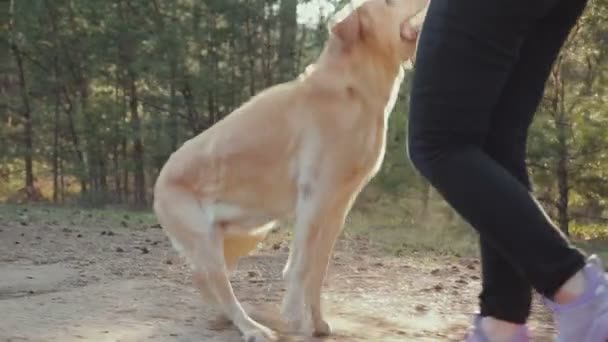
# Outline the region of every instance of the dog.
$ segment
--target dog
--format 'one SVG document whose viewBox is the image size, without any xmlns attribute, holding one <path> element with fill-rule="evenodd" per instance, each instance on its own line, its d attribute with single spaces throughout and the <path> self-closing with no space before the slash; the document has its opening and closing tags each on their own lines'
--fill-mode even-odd
<svg viewBox="0 0 608 342">
<path fill-rule="evenodd" d="M 267 88 L 206 130 L 186 142 L 170 156 L 158 175 L 154 188 L 154 212 L 172 244 L 192 264 L 192 281 L 206 303 L 220 310 L 238 328 L 245 342 L 266 342 L 278 339 L 276 332 L 252 319 L 235 296 L 230 281 L 230 274 L 239 259 L 253 251 L 280 219 L 295 215 L 294 236 L 283 274 L 287 287 L 281 314 L 294 332 L 309 336 L 331 335 L 331 328 L 322 313 L 321 292 L 334 245 L 342 230 L 346 217 L 359 193 L 380 169 L 385 153 L 387 123 L 403 79 L 403 63 L 413 58 L 416 43 L 401 37 L 402 27 L 426 7 L 427 0 L 368 0 L 359 5 L 343 8 L 329 27 L 329 37 L 316 61 L 294 80 Z"/>
</svg>

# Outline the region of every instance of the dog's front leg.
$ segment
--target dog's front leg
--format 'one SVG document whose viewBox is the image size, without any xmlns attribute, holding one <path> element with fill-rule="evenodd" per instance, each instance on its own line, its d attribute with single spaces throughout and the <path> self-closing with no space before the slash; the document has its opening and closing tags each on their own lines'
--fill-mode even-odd
<svg viewBox="0 0 608 342">
<path fill-rule="evenodd" d="M 314 332 L 314 328 L 311 324 L 307 308 L 307 294 L 312 263 L 315 258 L 316 248 L 315 244 L 318 239 L 319 231 L 327 217 L 328 207 L 327 195 L 320 192 L 312 192 L 309 188 L 304 191 L 300 191 L 296 208 L 296 215 L 295 232 L 289 259 L 284 271 L 284 277 L 287 284 L 287 291 L 283 303 L 282 314 L 292 330 L 297 333 L 312 336 Z"/>
<path fill-rule="evenodd" d="M 342 231 L 346 217 L 352 205 L 352 197 L 349 192 L 336 200 L 325 221 L 324 226 L 320 228 L 315 242 L 314 241 L 315 259 L 308 261 L 312 264 L 307 285 L 307 301 L 309 305 L 315 336 L 327 336 L 331 334 L 331 327 L 327 321 L 323 318 L 322 307 L 322 288 L 336 240 Z"/>
</svg>

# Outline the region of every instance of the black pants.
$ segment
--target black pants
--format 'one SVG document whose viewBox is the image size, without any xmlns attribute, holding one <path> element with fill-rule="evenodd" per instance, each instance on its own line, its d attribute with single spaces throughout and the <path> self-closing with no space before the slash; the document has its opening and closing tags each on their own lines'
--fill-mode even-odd
<svg viewBox="0 0 608 342">
<path fill-rule="evenodd" d="M 415 166 L 462 217 L 479 232 L 482 258 L 483 290 L 480 296 L 481 314 L 516 323 L 524 323 L 529 316 L 532 288 L 551 298 L 562 284 L 584 265 L 585 255 L 571 245 L 550 220 L 530 193 L 530 185 L 525 160 L 528 129 L 540 101 L 553 63 L 570 31 L 586 4 L 585 0 L 432 0 L 419 42 L 411 96 L 409 130 L 409 156 Z"/>
</svg>

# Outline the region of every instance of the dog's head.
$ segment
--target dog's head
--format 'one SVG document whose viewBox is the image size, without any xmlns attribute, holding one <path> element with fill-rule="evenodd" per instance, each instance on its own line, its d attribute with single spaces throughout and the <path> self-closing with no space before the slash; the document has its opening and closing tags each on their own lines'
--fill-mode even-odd
<svg viewBox="0 0 608 342">
<path fill-rule="evenodd" d="M 338 47 L 347 53 L 355 53 L 359 51 L 373 51 L 400 62 L 411 60 L 414 56 L 416 48 L 416 42 L 402 36 L 404 25 L 418 31 L 422 24 L 421 15 L 430 0 L 360 0 L 352 2 L 337 13 L 330 25 L 331 38 Z"/>
</svg>

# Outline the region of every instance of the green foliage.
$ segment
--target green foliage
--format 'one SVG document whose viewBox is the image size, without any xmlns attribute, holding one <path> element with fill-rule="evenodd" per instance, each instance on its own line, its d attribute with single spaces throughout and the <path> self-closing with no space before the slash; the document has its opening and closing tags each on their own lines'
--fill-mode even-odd
<svg viewBox="0 0 608 342">
<path fill-rule="evenodd" d="M 608 241 L 608 222 L 600 223 L 583 224 L 578 222 L 574 222 L 571 226 L 571 232 L 572 236 L 584 241 L 593 240 L 603 240 Z"/>
<path fill-rule="evenodd" d="M 545 97 L 531 131 L 529 146 L 529 161 L 540 196 L 555 215 L 565 218 L 582 213 L 588 218 L 600 220 L 606 218 L 608 190 L 608 28 L 606 21 L 608 14 L 605 0 L 589 1 L 589 6 L 568 40 L 555 64 L 545 92 Z M 567 222 L 561 222 L 562 229 L 568 230 Z"/>
<path fill-rule="evenodd" d="M 174 1 L 144 0 L 76 1 L 60 0 L 12 0 L 14 7 L 14 32 L 9 33 L 8 25 L 1 21 L 0 46 L 6 49 L 13 40 L 19 49 L 30 99 L 35 183 L 46 199 L 58 202 L 103 205 L 116 203 L 146 206 L 156 174 L 170 153 L 186 140 L 212 125 L 261 89 L 294 76 L 317 56 L 327 36 L 327 18 L 332 13 L 320 13 L 318 23 L 298 24 L 294 10 L 307 1 L 285 0 L 178 0 Z M 536 192 L 552 216 L 558 218 L 566 214 L 573 236 L 593 235 L 608 216 L 608 0 L 591 0 L 585 14 L 563 50 L 550 79 L 529 140 L 529 161 Z M 371 207 L 387 216 L 401 216 L 405 225 L 438 225 L 452 228 L 455 215 L 411 166 L 406 152 L 406 134 L 410 73 L 406 77 L 395 109 L 390 118 L 384 166 L 358 202 L 362 208 Z M 23 143 L 26 130 L 17 63 L 13 56 L 0 53 L 0 199 L 4 200 L 23 190 L 25 177 L 23 158 L 28 152 Z M 346 4 L 341 0 L 326 1 L 337 8 Z"/>
</svg>

